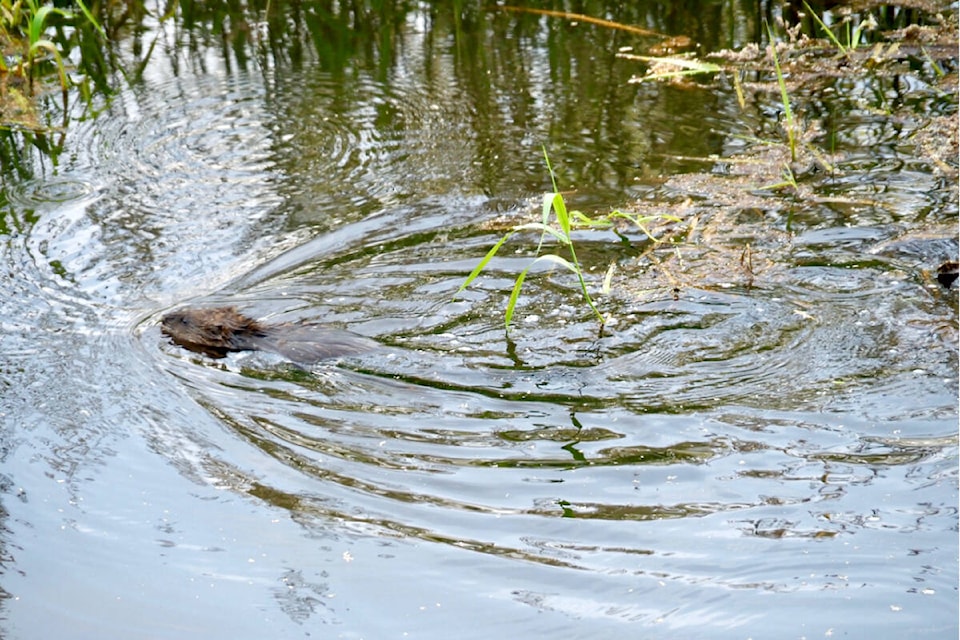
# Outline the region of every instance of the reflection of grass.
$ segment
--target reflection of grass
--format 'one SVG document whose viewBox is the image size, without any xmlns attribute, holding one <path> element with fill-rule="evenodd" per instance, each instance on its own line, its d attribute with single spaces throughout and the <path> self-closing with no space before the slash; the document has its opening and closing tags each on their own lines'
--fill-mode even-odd
<svg viewBox="0 0 960 640">
<path fill-rule="evenodd" d="M 583 22 L 613 29 L 624 31 L 638 35 L 645 36 L 663 36 L 654 31 L 590 16 L 584 14 L 562 11 L 532 8 L 512 6 L 494 6 L 490 9 L 497 10 L 542 15 L 564 19 L 574 23 L 579 23 Z"/>
<path fill-rule="evenodd" d="M 543 194 L 541 221 L 516 225 L 495 244 L 480 261 L 457 291 L 457 295 L 468 287 L 479 275 L 506 242 L 515 234 L 522 231 L 539 231 L 541 236 L 535 253 L 539 254 L 547 237 L 551 237 L 568 250 L 570 259 L 554 254 L 538 255 L 517 277 L 506 307 L 504 317 L 505 328 L 509 330 L 520 292 L 530 269 L 538 263 L 544 262 L 563 267 L 576 275 L 584 301 L 597 319 L 602 330 L 607 320 L 597 307 L 589 292 L 581 264 L 577 257 L 572 232 L 577 229 L 588 228 L 613 228 L 616 220 L 626 220 L 634 224 L 649 238 L 658 242 L 647 227 L 648 222 L 658 219 L 680 221 L 676 217 L 664 214 L 649 216 L 639 216 L 619 211 L 593 218 L 579 211 L 569 211 L 556 183 L 555 176 L 545 149 L 544 155 L 553 185 L 553 192 Z"/>
</svg>

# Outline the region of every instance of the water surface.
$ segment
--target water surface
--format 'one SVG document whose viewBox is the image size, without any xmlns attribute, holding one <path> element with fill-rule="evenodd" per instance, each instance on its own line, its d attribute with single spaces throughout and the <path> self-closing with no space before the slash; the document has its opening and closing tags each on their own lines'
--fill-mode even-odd
<svg viewBox="0 0 960 640">
<path fill-rule="evenodd" d="M 946 60 L 947 81 L 923 66 L 894 86 L 884 74 L 795 92 L 807 115 L 831 127 L 832 175 L 806 178 L 802 192 L 760 189 L 780 172 L 741 168 L 767 151 L 748 136 L 774 137 L 779 95 L 769 82 L 742 109 L 730 84 L 631 84 L 637 64 L 614 56 L 618 48 L 650 46 L 644 38 L 530 15 L 468 11 L 458 17 L 427 5 L 385 19 L 370 46 L 341 30 L 337 48 L 279 31 L 283 46 L 205 42 L 203 21 L 166 33 L 173 53 L 152 57 L 140 83 L 122 88 L 99 116 L 72 124 L 57 166 L 35 157 L 30 176 L 3 174 L 1 346 L 2 634 L 8 638 L 382 637 L 802 637 L 953 636 L 957 630 L 957 289 L 942 289 L 930 273 L 957 254 L 956 158 L 933 159 L 919 136 L 934 114 L 956 119 L 956 59 Z M 684 223 L 660 230 L 678 244 L 655 249 L 634 230 L 578 233 L 578 252 L 609 325 L 601 335 L 569 274 L 533 269 L 508 341 L 501 315 L 516 274 L 529 264 L 537 237 L 517 237 L 466 292 L 452 298 L 468 273 L 508 226 L 536 215 L 540 193 L 550 187 L 540 145 L 547 146 L 571 205 L 592 213 L 618 207 L 675 213 Z M 233 305 L 267 322 L 322 321 L 378 340 L 381 351 L 305 369 L 266 353 L 241 353 L 217 361 L 172 346 L 159 332 L 159 317 L 178 305 Z M 694 19 L 680 25 L 654 13 L 618 16 L 661 32 L 697 34 L 712 49 L 744 45 L 752 18 L 726 9 L 742 30 L 707 37 Z M 600 279 L 611 261 L 618 265 L 610 294 L 599 294 Z M 897 91 L 903 95 L 892 116 L 882 111 Z"/>
</svg>

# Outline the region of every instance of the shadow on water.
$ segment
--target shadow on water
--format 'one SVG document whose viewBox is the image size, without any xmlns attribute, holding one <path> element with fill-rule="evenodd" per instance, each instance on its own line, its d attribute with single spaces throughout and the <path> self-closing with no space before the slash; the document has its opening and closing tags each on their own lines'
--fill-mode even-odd
<svg viewBox="0 0 960 640">
<path fill-rule="evenodd" d="M 113 87 L 77 105 L 54 153 L 41 132 L 5 131 L 0 209 L 0 453 L 3 637 L 232 637 L 313 636 L 323 624 L 343 637 L 438 636 L 481 616 L 486 623 L 461 637 L 618 637 L 634 631 L 657 638 L 900 633 L 936 638 L 957 629 L 957 287 L 937 282 L 937 265 L 957 258 L 956 15 L 888 6 L 857 15 L 825 6 L 830 24 L 876 22 L 867 37 L 884 45 L 837 56 L 824 41 L 783 50 L 789 95 L 804 126 L 803 154 L 793 163 L 785 151 L 782 106 L 771 60 L 749 46 L 791 12 L 774 3 L 586 3 L 577 11 L 661 34 L 648 36 L 540 13 L 489 9 L 479 3 L 179 3 L 166 8 L 105 3 L 92 6 L 112 39 L 95 86 Z M 506 230 L 536 218 L 540 192 L 550 188 L 540 145 L 546 146 L 571 205 L 591 213 L 621 207 L 641 215 L 669 212 L 682 220 L 653 227 L 660 244 L 631 228 L 574 231 L 578 254 L 609 325 L 601 337 L 571 274 L 532 268 L 508 339 L 501 316 L 515 278 L 532 260 L 538 237 L 519 233 L 463 295 L 453 298 L 464 278 Z M 232 305 L 265 323 L 322 322 L 379 342 L 375 352 L 303 367 L 269 352 L 239 352 L 218 360 L 183 350 L 160 335 L 159 318 L 182 305 Z M 668 45 L 732 66 L 710 77 L 672 82 L 635 81 L 647 68 L 621 55 Z M 608 293 L 599 284 L 612 264 Z"/>
</svg>

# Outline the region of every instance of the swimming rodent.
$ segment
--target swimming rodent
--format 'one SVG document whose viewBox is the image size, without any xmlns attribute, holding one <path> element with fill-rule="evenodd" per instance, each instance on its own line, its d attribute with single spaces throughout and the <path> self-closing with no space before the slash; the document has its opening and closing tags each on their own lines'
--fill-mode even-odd
<svg viewBox="0 0 960 640">
<path fill-rule="evenodd" d="M 217 358 L 225 357 L 228 352 L 236 351 L 257 350 L 275 352 L 293 361 L 304 364 L 312 364 L 324 359 L 353 355 L 372 350 L 379 346 L 375 341 L 349 332 L 316 325 L 293 323 L 270 325 L 252 319 L 240 313 L 233 307 L 217 307 L 213 308 L 186 308 L 166 314 L 162 319 L 162 332 L 171 338 L 173 342 L 187 349 Z"/>
</svg>

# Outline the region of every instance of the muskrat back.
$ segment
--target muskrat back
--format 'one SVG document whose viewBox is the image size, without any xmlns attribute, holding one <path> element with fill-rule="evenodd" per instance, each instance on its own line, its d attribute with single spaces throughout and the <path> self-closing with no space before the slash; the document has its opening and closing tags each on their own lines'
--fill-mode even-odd
<svg viewBox="0 0 960 640">
<path fill-rule="evenodd" d="M 232 351 L 261 350 L 276 352 L 296 362 L 310 364 L 325 359 L 357 354 L 369 351 L 379 346 L 375 341 L 349 332 L 314 325 L 286 323 L 274 325 L 268 325 L 252 319 L 240 313 L 233 307 L 189 308 L 169 313 L 162 318 L 162 332 L 171 338 L 173 342 L 185 348 L 219 358 Z"/>
</svg>

